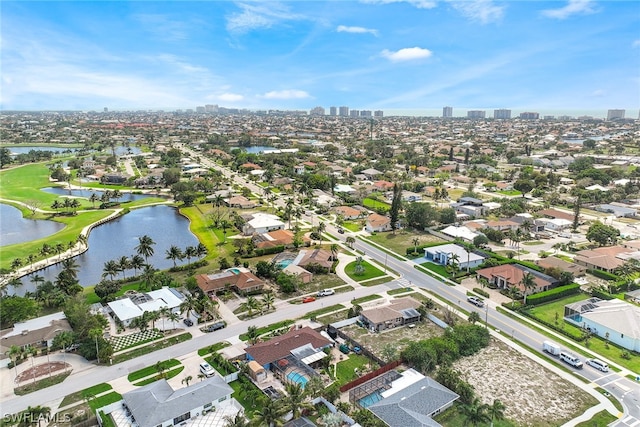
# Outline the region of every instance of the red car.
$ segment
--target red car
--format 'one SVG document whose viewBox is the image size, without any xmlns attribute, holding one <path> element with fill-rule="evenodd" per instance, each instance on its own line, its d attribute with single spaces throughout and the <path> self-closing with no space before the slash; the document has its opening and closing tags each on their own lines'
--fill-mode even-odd
<svg viewBox="0 0 640 427">
<path fill-rule="evenodd" d="M 308 303 L 313 302 L 317 299 L 315 297 L 309 296 L 311 297 L 306 297 L 302 299 L 302 303 Z"/>
</svg>

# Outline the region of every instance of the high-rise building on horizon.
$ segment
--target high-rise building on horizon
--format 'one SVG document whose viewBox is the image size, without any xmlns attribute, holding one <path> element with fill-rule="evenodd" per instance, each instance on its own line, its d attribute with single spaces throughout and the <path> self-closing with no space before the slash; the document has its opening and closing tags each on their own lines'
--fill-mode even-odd
<svg viewBox="0 0 640 427">
<path fill-rule="evenodd" d="M 349 115 L 349 107 L 345 106 L 340 106 L 338 112 L 339 116 L 344 117 L 348 117 Z"/>
<path fill-rule="evenodd" d="M 199 113 L 205 113 L 205 111 L 206 111 L 204 106 L 197 106 L 196 108 L 196 112 Z"/>
<path fill-rule="evenodd" d="M 449 118 L 453 117 L 453 108 L 449 106 L 444 106 L 443 109 L 442 117 L 445 118 Z"/>
<path fill-rule="evenodd" d="M 325 115 L 325 111 L 324 107 L 320 106 L 317 106 L 310 110 L 310 115 L 315 116 L 323 116 Z"/>
<path fill-rule="evenodd" d="M 467 118 L 474 119 L 482 119 L 486 118 L 486 111 L 482 110 L 469 110 L 467 113 Z"/>
<path fill-rule="evenodd" d="M 609 109 L 607 113 L 607 120 L 622 119 L 626 118 L 625 117 L 625 109 Z"/>
<path fill-rule="evenodd" d="M 378 110 L 374 111 L 374 117 L 380 117 L 380 118 L 384 116 L 384 114 L 382 110 Z"/>
<path fill-rule="evenodd" d="M 360 113 L 360 117 L 372 117 L 372 111 L 370 110 L 361 110 Z"/>
<path fill-rule="evenodd" d="M 359 117 L 360 115 L 360 111 L 355 109 L 351 109 L 353 110 L 350 110 L 349 115 L 351 117 Z"/>
<path fill-rule="evenodd" d="M 497 109 L 495 110 L 494 111 L 494 119 L 510 119 L 511 117 L 511 110 L 507 109 Z"/>
<path fill-rule="evenodd" d="M 333 106 L 331 106 L 329 110 L 329 115 L 332 116 L 336 116 L 337 114 L 337 107 Z"/>
<path fill-rule="evenodd" d="M 539 113 L 535 112 L 523 112 L 519 114 L 520 119 L 529 120 L 535 120 L 539 119 Z"/>
<path fill-rule="evenodd" d="M 205 105 L 205 112 L 210 113 L 217 113 L 219 108 L 218 105 L 214 104 L 209 104 Z"/>
</svg>

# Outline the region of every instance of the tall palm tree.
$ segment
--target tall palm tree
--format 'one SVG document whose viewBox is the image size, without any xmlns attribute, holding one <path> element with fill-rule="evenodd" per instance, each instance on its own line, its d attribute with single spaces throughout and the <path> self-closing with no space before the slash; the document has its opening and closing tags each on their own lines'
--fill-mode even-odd
<svg viewBox="0 0 640 427">
<path fill-rule="evenodd" d="M 197 298 L 189 294 L 185 299 L 180 305 L 180 313 L 182 314 L 186 313 L 186 317 L 190 317 L 192 312 L 200 312 L 200 303 Z"/>
<path fill-rule="evenodd" d="M 283 413 L 281 405 L 278 400 L 266 399 L 263 406 L 255 411 L 251 424 L 257 427 L 279 427 L 284 425 L 282 418 Z"/>
<path fill-rule="evenodd" d="M 148 264 L 145 264 L 144 268 L 141 274 L 142 278 L 142 283 L 144 283 L 146 288 L 151 288 L 154 281 L 156 270 L 155 268 Z"/>
<path fill-rule="evenodd" d="M 22 349 L 16 345 L 12 345 L 9 349 L 8 354 L 13 363 L 15 370 L 16 378 L 17 376 L 17 364 L 16 364 L 18 356 L 22 354 Z"/>
<path fill-rule="evenodd" d="M 500 420 L 504 419 L 505 413 L 504 415 L 505 405 L 498 399 L 494 399 L 493 404 L 486 406 L 488 415 L 491 417 L 491 427 L 493 427 L 494 420 Z"/>
<path fill-rule="evenodd" d="M 174 267 L 178 266 L 176 265 L 176 259 L 183 259 L 183 255 L 182 250 L 178 247 L 174 245 L 173 245 L 167 250 L 166 251 L 166 259 L 171 259 L 173 262 Z"/>
<path fill-rule="evenodd" d="M 70 346 L 74 341 L 74 337 L 73 332 L 69 331 L 63 331 L 57 335 L 54 339 L 54 344 L 57 348 L 58 346 L 62 349 L 63 357 L 63 361 L 65 365 L 65 372 L 67 371 L 66 356 L 66 348 Z"/>
<path fill-rule="evenodd" d="M 115 261 L 113 260 L 109 260 L 104 264 L 102 277 L 110 276 L 110 278 L 113 282 L 115 274 L 116 275 L 120 272 L 120 268 L 119 264 Z"/>
<path fill-rule="evenodd" d="M 244 415 L 244 411 L 240 411 L 233 417 L 228 415 L 223 418 L 225 422 L 224 427 L 249 427 L 250 425 Z"/>
<path fill-rule="evenodd" d="M 95 204 L 99 199 L 99 198 L 96 193 L 91 193 L 90 198 L 89 196 L 89 201 L 92 203 L 93 207 L 94 208 L 95 208 Z"/>
<path fill-rule="evenodd" d="M 171 321 L 174 325 L 176 323 L 180 320 L 180 316 L 177 313 L 172 311 L 172 313 L 171 311 L 167 317 L 167 320 Z"/>
<path fill-rule="evenodd" d="M 208 252 L 208 251 L 205 245 L 201 243 L 199 243 L 196 247 L 196 254 L 195 256 L 199 258 L 205 256 Z"/>
<path fill-rule="evenodd" d="M 98 337 L 103 337 L 103 333 L 102 329 L 98 328 L 93 328 L 95 329 L 90 329 L 88 332 L 89 337 L 95 339 L 96 353 L 96 358 L 98 363 L 100 363 L 99 354 Z"/>
<path fill-rule="evenodd" d="M 152 323 L 152 329 L 156 330 L 155 329 L 155 322 L 160 319 L 160 318 L 162 315 L 160 311 L 161 310 L 153 310 L 155 311 L 148 312 L 148 318 Z"/>
<path fill-rule="evenodd" d="M 154 251 L 153 246 L 155 243 L 152 238 L 147 235 L 143 235 L 143 236 L 139 238 L 139 243 L 135 248 L 138 254 L 144 257 L 147 264 L 148 262 L 148 258 L 154 255 Z"/>
<path fill-rule="evenodd" d="M 162 326 L 163 334 L 165 331 L 165 320 L 167 317 L 171 312 L 171 311 L 168 306 L 162 306 L 159 311 L 159 313 L 162 318 Z"/>
<path fill-rule="evenodd" d="M 145 264 L 145 260 L 142 256 L 135 254 L 137 255 L 133 255 L 130 259 L 130 268 L 134 268 L 134 275 L 137 276 L 137 270 L 143 268 Z"/>
<path fill-rule="evenodd" d="M 528 272 L 525 272 L 520 282 L 524 289 L 524 303 L 526 306 L 526 302 L 527 296 L 530 290 L 534 290 L 536 288 L 535 277 L 534 275 Z"/>
<path fill-rule="evenodd" d="M 465 427 L 467 426 L 476 427 L 483 423 L 488 422 L 491 420 L 487 412 L 487 406 L 481 403 L 477 397 L 471 403 L 467 404 L 463 404 L 458 407 L 459 412 L 463 415 L 465 419 L 464 424 Z"/>
<path fill-rule="evenodd" d="M 346 238 L 346 242 L 348 246 L 352 249 L 353 249 L 354 244 L 356 240 L 355 239 L 353 236 L 349 236 Z"/>
<path fill-rule="evenodd" d="M 254 345 L 257 343 L 259 338 L 259 334 L 256 326 L 249 326 L 246 333 L 250 345 Z"/>
<path fill-rule="evenodd" d="M 339 245 L 335 243 L 334 243 L 330 245 L 330 250 L 332 254 L 332 259 L 333 261 L 337 260 L 337 255 L 339 251 Z"/>
<path fill-rule="evenodd" d="M 412 240 L 413 245 L 414 243 L 414 254 L 417 253 L 417 246 L 419 245 L 420 241 L 421 240 L 417 237 L 414 237 Z"/>
<path fill-rule="evenodd" d="M 11 267 L 12 271 L 15 271 L 19 269 L 23 264 L 23 262 L 21 258 L 14 258 L 11 263 Z"/>
<path fill-rule="evenodd" d="M 274 307 L 274 302 L 275 298 L 272 292 L 268 292 L 263 294 L 262 299 L 262 303 L 265 307 L 268 310 Z"/>
<path fill-rule="evenodd" d="M 190 265 L 190 259 L 196 257 L 196 248 L 193 246 L 187 246 L 184 251 L 183 254 L 184 256 L 187 260 Z"/>
<path fill-rule="evenodd" d="M 129 258 L 125 256 L 122 256 L 118 261 L 118 263 L 120 270 L 123 274 L 123 278 L 127 279 L 126 278 L 126 270 L 131 268 L 131 262 Z"/>
<path fill-rule="evenodd" d="M 285 391 L 286 395 L 283 401 L 283 407 L 287 412 L 292 411 L 294 420 L 300 417 L 302 410 L 307 409 L 311 409 L 312 405 L 306 401 L 306 397 L 304 387 L 299 383 L 285 383 Z"/>
</svg>

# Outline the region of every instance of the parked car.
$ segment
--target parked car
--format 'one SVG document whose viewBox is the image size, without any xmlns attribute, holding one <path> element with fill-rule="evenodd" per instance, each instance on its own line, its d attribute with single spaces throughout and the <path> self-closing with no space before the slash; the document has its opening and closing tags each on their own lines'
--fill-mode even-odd
<svg viewBox="0 0 640 427">
<path fill-rule="evenodd" d="M 340 228 L 337 230 L 339 234 L 344 234 L 344 232 L 345 232 L 343 228 Z"/>
<path fill-rule="evenodd" d="M 352 351 L 356 354 L 362 354 L 362 349 L 358 346 L 356 346 L 352 348 Z"/>
<path fill-rule="evenodd" d="M 608 364 L 598 359 L 587 359 L 586 363 L 591 366 L 603 372 L 608 372 L 609 370 Z"/>
<path fill-rule="evenodd" d="M 319 291 L 317 295 L 319 297 L 334 295 L 335 293 L 336 292 L 332 289 L 324 289 L 320 291 Z"/>
<path fill-rule="evenodd" d="M 200 364 L 200 372 L 206 376 L 206 377 L 210 377 L 214 375 L 215 375 L 215 370 L 206 362 L 204 362 Z"/>
<path fill-rule="evenodd" d="M 226 324 L 223 322 L 217 322 L 208 326 L 207 331 L 210 332 L 216 331 L 222 329 L 226 327 Z"/>
<path fill-rule="evenodd" d="M 190 319 L 189 318 L 185 318 L 183 321 L 186 326 L 191 326 L 193 325 L 193 321 Z"/>
<path fill-rule="evenodd" d="M 483 307 L 484 306 L 484 302 L 480 298 L 473 296 L 469 296 L 467 299 L 468 302 L 475 305 L 479 307 Z"/>
<path fill-rule="evenodd" d="M 348 354 L 350 351 L 350 349 L 348 345 L 346 344 L 341 344 L 339 347 L 339 351 L 340 351 L 345 354 Z"/>
<path fill-rule="evenodd" d="M 313 302 L 317 299 L 315 297 L 309 296 L 311 297 L 306 297 L 302 299 L 302 303 L 308 303 Z"/>
</svg>

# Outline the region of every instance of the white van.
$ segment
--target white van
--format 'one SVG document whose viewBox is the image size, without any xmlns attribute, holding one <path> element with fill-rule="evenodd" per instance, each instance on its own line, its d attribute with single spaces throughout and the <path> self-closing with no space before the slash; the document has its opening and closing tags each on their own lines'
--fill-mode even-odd
<svg viewBox="0 0 640 427">
<path fill-rule="evenodd" d="M 215 371 L 211 366 L 211 365 L 206 362 L 204 362 L 200 364 L 200 370 L 206 377 L 210 377 L 214 375 L 215 375 Z"/>
<path fill-rule="evenodd" d="M 589 365 L 603 372 L 608 372 L 609 370 L 608 364 L 598 359 L 589 359 L 585 362 Z"/>
<path fill-rule="evenodd" d="M 570 353 L 563 351 L 560 354 L 559 358 L 566 363 L 578 369 L 582 369 L 583 368 L 583 364 L 580 359 L 576 356 Z"/>
</svg>

